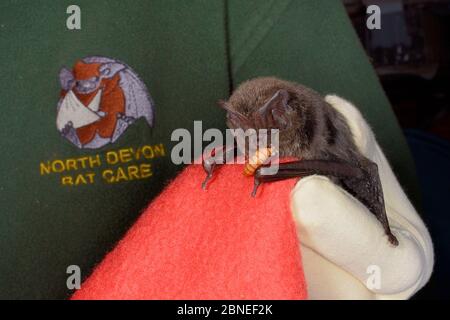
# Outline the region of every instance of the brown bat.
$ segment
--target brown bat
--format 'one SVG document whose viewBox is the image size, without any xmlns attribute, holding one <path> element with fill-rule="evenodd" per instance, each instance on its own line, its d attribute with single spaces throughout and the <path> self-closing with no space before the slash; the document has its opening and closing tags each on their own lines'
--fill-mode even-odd
<svg viewBox="0 0 450 320">
<path fill-rule="evenodd" d="M 271 154 L 271 149 L 258 151 L 252 156 L 258 160 L 252 165 L 246 164 L 244 174 L 254 176 L 255 186 L 252 195 L 254 196 L 260 183 L 318 174 L 327 176 L 336 184 L 351 194 L 368 208 L 376 217 L 382 225 L 391 244 L 397 247 L 398 241 L 391 231 L 386 213 L 381 182 L 379 177 L 377 164 L 362 155 L 355 144 L 353 136 L 344 116 L 326 102 L 320 94 L 302 85 L 269 77 L 253 79 L 245 82 L 236 89 L 228 100 L 219 103 L 227 112 L 227 124 L 230 129 L 279 129 L 279 145 L 277 149 L 279 156 L 302 159 L 279 164 L 278 173 L 268 174 L 268 164 L 264 162 Z M 207 175 L 202 187 L 205 188 L 217 164 L 217 157 L 204 158 L 203 165 Z M 236 154 L 234 146 L 223 151 L 224 156 L 231 153 Z"/>
</svg>

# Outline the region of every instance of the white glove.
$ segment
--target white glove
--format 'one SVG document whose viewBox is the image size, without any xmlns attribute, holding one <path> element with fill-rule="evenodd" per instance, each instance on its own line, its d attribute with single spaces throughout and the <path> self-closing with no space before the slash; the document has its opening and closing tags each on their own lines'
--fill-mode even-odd
<svg viewBox="0 0 450 320">
<path fill-rule="evenodd" d="M 356 145 L 366 157 L 377 163 L 383 189 L 387 213 L 392 231 L 399 241 L 398 247 L 391 246 L 380 223 L 370 211 L 352 196 L 325 177 L 316 175 L 301 179 L 297 184 L 291 194 L 291 206 L 300 239 L 305 273 L 307 280 L 310 299 L 406 299 L 423 287 L 430 277 L 433 266 L 433 249 L 430 236 L 424 224 L 406 196 L 394 175 L 370 128 L 358 110 L 352 104 L 341 98 L 331 95 L 324 99 L 345 116 L 353 133 Z"/>
</svg>

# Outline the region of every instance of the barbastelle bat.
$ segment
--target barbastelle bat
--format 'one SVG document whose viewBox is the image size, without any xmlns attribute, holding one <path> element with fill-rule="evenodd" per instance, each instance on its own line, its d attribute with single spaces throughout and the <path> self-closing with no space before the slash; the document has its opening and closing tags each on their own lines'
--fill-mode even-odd
<svg viewBox="0 0 450 320">
<path fill-rule="evenodd" d="M 231 129 L 279 129 L 279 145 L 276 151 L 280 157 L 294 158 L 302 160 L 280 163 L 277 174 L 267 174 L 267 165 L 261 161 L 257 162 L 258 166 L 253 168 L 247 164 L 245 170 L 246 175 L 253 174 L 255 183 L 254 196 L 260 183 L 317 174 L 324 175 L 348 192 L 366 206 L 376 217 L 382 225 L 390 243 L 394 246 L 398 246 L 398 241 L 391 231 L 386 213 L 382 188 L 378 170 L 377 164 L 362 155 L 355 144 L 353 136 L 344 116 L 326 102 L 322 96 L 313 90 L 302 85 L 270 77 L 251 79 L 243 83 L 234 91 L 229 100 L 220 102 L 221 106 L 227 111 L 227 126 Z M 203 187 L 204 189 L 218 162 L 216 157 L 210 157 L 203 160 L 203 166 L 207 174 Z M 224 156 L 230 152 L 234 154 L 235 150 L 232 146 L 223 152 Z M 267 155 L 271 152 L 261 152 L 257 149 L 256 153 Z"/>
</svg>

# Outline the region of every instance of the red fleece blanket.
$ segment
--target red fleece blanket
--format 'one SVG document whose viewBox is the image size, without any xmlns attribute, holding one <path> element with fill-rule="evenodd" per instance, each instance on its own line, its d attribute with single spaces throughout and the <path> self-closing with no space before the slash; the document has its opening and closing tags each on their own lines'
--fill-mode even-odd
<svg viewBox="0 0 450 320">
<path fill-rule="evenodd" d="M 243 165 L 225 165 L 217 170 L 206 191 L 200 188 L 205 175 L 200 165 L 193 165 L 186 168 L 150 205 L 115 248 L 111 251 L 72 297 L 74 299 L 306 299 L 306 286 L 295 227 L 289 204 L 290 193 L 295 183 L 295 179 L 261 185 L 255 198 L 251 197 L 253 178 L 243 177 Z"/>
</svg>

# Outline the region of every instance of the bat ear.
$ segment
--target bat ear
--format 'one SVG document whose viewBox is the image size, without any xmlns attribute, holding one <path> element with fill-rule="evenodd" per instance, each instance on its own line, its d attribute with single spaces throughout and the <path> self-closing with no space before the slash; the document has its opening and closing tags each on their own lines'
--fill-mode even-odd
<svg viewBox="0 0 450 320">
<path fill-rule="evenodd" d="M 217 103 L 219 107 L 227 111 L 228 111 L 226 101 L 224 100 L 218 100 Z"/>
<path fill-rule="evenodd" d="M 68 91 L 71 89 L 75 82 L 74 76 L 72 72 L 65 67 L 62 67 L 59 73 L 59 78 L 60 84 L 62 89 Z"/>
<path fill-rule="evenodd" d="M 238 112 L 232 109 L 229 104 L 225 101 L 223 100 L 219 100 L 218 103 L 219 107 L 227 111 L 227 118 L 231 125 L 235 128 L 241 128 L 245 130 L 249 127 L 248 120 L 245 116 Z"/>
<path fill-rule="evenodd" d="M 118 72 L 126 68 L 125 67 L 125 66 L 119 63 L 113 62 L 109 63 L 105 63 L 100 66 L 99 71 L 102 77 L 106 78 L 110 78 L 114 76 Z"/>
<path fill-rule="evenodd" d="M 256 113 L 256 120 L 261 127 L 272 127 L 276 128 L 283 129 L 287 128 L 290 124 L 290 115 L 292 108 L 287 104 L 290 98 L 290 94 L 285 89 L 279 89 Z"/>
</svg>

